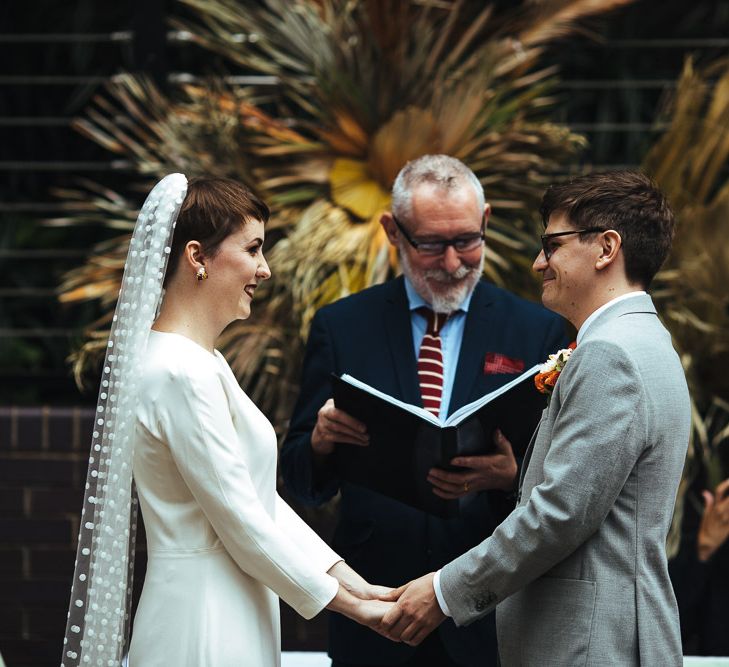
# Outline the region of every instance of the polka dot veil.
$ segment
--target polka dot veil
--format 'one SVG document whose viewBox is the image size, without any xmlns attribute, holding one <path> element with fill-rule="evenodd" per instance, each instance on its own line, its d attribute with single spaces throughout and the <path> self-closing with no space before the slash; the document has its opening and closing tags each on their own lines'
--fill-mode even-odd
<svg viewBox="0 0 729 667">
<path fill-rule="evenodd" d="M 146 348 L 150 329 L 157 315 L 163 294 L 162 285 L 170 249 L 175 222 L 187 189 L 187 180 L 183 174 L 171 174 L 162 179 L 150 192 L 138 216 L 131 240 L 105 358 L 95 417 L 84 501 L 81 517 L 78 548 L 61 667 L 116 667 L 121 665 L 128 643 L 137 507 L 136 493 L 133 488 L 132 467 L 139 365 Z"/>
</svg>

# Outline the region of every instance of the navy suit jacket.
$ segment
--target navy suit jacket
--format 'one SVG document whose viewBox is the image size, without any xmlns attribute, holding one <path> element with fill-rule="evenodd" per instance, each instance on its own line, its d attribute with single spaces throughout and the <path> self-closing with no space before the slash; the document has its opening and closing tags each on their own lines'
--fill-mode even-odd
<svg viewBox="0 0 729 667">
<path fill-rule="evenodd" d="M 402 277 L 345 298 L 319 310 L 313 319 L 306 352 L 300 393 L 279 461 L 287 488 L 295 499 L 307 505 L 321 505 L 341 490 L 338 522 L 332 546 L 350 565 L 370 582 L 395 587 L 438 568 L 487 538 L 513 508 L 513 502 L 504 492 L 480 492 L 463 508 L 459 517 L 445 521 L 358 486 L 339 481 L 333 468 L 313 468 L 310 437 L 320 408 L 331 395 L 330 373 L 347 373 L 406 402 L 421 405 L 409 307 Z M 484 372 L 485 354 L 495 353 L 523 361 L 525 370 L 567 344 L 564 320 L 540 306 L 483 281 L 476 286 L 468 311 L 448 413 L 515 378 L 512 374 L 489 374 Z M 329 652 L 332 659 L 355 663 L 394 664 L 404 661 L 414 650 L 409 646 L 392 642 L 338 614 L 330 614 Z M 453 660 L 468 666 L 496 664 L 496 642 L 493 615 L 467 627 L 457 628 L 450 619 L 440 626 L 441 638 Z"/>
</svg>

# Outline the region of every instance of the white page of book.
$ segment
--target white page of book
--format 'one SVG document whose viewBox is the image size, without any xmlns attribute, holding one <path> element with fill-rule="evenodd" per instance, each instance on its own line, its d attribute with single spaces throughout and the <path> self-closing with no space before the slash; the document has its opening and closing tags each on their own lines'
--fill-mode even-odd
<svg viewBox="0 0 729 667">
<path fill-rule="evenodd" d="M 341 379 L 351 385 L 359 388 L 389 403 L 399 407 L 428 421 L 437 426 L 441 426 L 442 422 L 431 413 L 421 407 L 410 404 L 395 398 L 390 395 L 380 391 L 373 387 L 347 374 L 342 374 Z"/>
</svg>

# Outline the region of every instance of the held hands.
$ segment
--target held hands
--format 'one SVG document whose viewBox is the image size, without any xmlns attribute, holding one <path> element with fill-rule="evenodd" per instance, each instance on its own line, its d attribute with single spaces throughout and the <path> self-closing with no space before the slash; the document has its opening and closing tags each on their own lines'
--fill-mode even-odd
<svg viewBox="0 0 729 667">
<path fill-rule="evenodd" d="M 389 599 L 393 589 L 388 587 L 371 584 L 368 582 L 342 560 L 337 562 L 326 573 L 333 577 L 350 593 L 354 596 L 362 600 Z"/>
<path fill-rule="evenodd" d="M 697 541 L 698 557 L 700 561 L 707 561 L 715 552 L 729 537 L 729 477 L 717 485 L 714 494 L 707 490 L 703 491 L 705 509 L 699 529 Z"/>
<path fill-rule="evenodd" d="M 445 499 L 456 499 L 474 491 L 493 490 L 511 490 L 514 486 L 518 469 L 511 445 L 504 435 L 497 429 L 494 434 L 493 440 L 495 447 L 494 453 L 480 456 L 466 456 L 456 457 L 450 461 L 452 465 L 467 468 L 462 472 L 453 472 L 433 467 L 429 472 L 427 479 L 433 486 L 433 494 Z"/>
<path fill-rule="evenodd" d="M 339 581 L 339 592 L 326 608 L 340 613 L 371 629 L 384 634 L 381 625 L 382 617 L 395 606 L 394 602 L 388 600 L 392 594 L 391 588 L 370 584 L 352 569 L 344 561 L 340 561 L 329 569 L 328 573 Z"/>
<path fill-rule="evenodd" d="M 394 641 L 401 641 L 413 646 L 420 644 L 446 617 L 442 611 L 436 597 L 433 583 L 434 573 L 429 573 L 393 591 L 386 599 L 397 600 L 397 604 L 392 607 L 383 617 L 378 629 L 380 633 Z"/>
<path fill-rule="evenodd" d="M 350 618 L 388 638 L 390 638 L 383 629 L 382 624 L 383 617 L 387 615 L 396 605 L 394 602 L 381 600 L 360 600 L 357 604 L 356 612 Z"/>
<path fill-rule="evenodd" d="M 394 641 L 402 641 L 413 646 L 417 645 L 436 627 L 446 618 L 439 606 L 433 584 L 434 573 L 428 574 L 394 590 L 390 588 L 370 584 L 341 560 L 327 572 L 340 582 L 339 592 L 326 608 L 346 616 Z"/>
<path fill-rule="evenodd" d="M 327 609 L 340 613 L 365 626 L 386 636 L 381 627 L 382 618 L 395 606 L 395 602 L 376 599 L 368 599 L 364 600 L 357 597 L 350 592 L 340 583 L 339 589 L 333 600 L 327 605 Z"/>
<path fill-rule="evenodd" d="M 311 438 L 312 448 L 315 454 L 326 455 L 333 453 L 335 443 L 346 443 L 361 446 L 366 446 L 370 443 L 365 425 L 352 417 L 345 412 L 336 408 L 333 399 L 329 398 L 318 412 L 317 419 Z"/>
</svg>

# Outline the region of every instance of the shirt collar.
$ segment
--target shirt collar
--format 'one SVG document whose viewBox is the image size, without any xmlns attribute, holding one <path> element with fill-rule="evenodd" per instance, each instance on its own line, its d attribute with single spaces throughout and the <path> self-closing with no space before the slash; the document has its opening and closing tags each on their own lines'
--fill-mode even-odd
<svg viewBox="0 0 729 667">
<path fill-rule="evenodd" d="M 577 334 L 576 342 L 578 345 L 584 336 L 587 329 L 601 313 L 611 306 L 621 301 L 638 296 L 647 294 L 642 290 L 630 292 L 614 298 L 595 310 L 585 321 L 580 328 Z"/>
<path fill-rule="evenodd" d="M 425 301 L 418 293 L 407 276 L 403 276 L 404 278 L 405 288 L 409 304 L 409 308 L 411 312 L 422 307 L 431 308 L 431 304 Z M 473 294 L 473 290 L 468 293 L 456 311 L 467 313 L 469 309 L 470 304 Z"/>
</svg>

